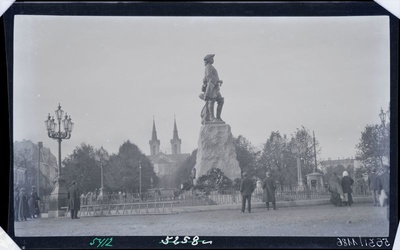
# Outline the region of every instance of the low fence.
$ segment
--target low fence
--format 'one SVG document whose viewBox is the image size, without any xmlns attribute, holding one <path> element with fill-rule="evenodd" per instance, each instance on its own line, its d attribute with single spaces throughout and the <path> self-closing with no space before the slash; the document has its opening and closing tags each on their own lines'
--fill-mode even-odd
<svg viewBox="0 0 400 250">
<path fill-rule="evenodd" d="M 112 193 L 102 196 L 89 193 L 80 197 L 81 206 L 116 204 L 129 204 L 140 203 L 163 202 L 173 201 L 175 207 L 184 206 L 198 206 L 207 205 L 230 204 L 240 204 L 242 201 L 242 196 L 238 190 L 230 189 L 226 189 L 218 191 L 202 192 L 198 190 L 192 190 L 180 192 L 179 193 L 175 190 L 164 190 L 161 192 L 145 192 L 140 195 L 138 193 L 112 194 Z M 291 189 L 287 187 L 278 187 L 274 194 L 277 201 L 291 201 L 304 200 L 329 199 L 330 195 L 329 191 L 325 187 L 318 190 L 312 189 L 296 190 L 295 188 Z M 262 187 L 257 187 L 252 194 L 252 202 L 262 202 L 263 192 Z M 49 196 L 41 198 L 40 207 L 42 213 L 48 213 Z M 358 192 L 358 190 L 354 190 L 353 197 L 362 197 L 371 196 L 370 192 Z"/>
</svg>

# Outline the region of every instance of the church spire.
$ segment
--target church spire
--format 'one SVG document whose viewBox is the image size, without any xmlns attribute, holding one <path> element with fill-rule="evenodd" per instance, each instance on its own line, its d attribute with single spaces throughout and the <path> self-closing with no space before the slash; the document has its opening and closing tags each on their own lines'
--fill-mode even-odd
<svg viewBox="0 0 400 250">
<path fill-rule="evenodd" d="M 173 140 L 179 140 L 178 132 L 177 128 L 175 114 L 174 116 L 174 125 L 173 136 Z"/>
<path fill-rule="evenodd" d="M 158 140 L 157 135 L 156 129 L 154 115 L 153 118 L 153 122 L 152 137 L 150 141 L 149 140 L 150 150 L 150 155 L 157 155 L 159 153 L 160 145 L 160 140 Z"/>
<path fill-rule="evenodd" d="M 174 117 L 174 124 L 173 137 L 170 142 L 171 142 L 172 152 L 172 154 L 181 154 L 181 139 L 179 139 L 178 132 L 177 128 L 175 114 Z"/>
<path fill-rule="evenodd" d="M 150 140 L 158 140 L 157 137 L 157 133 L 155 124 L 154 115 L 153 117 L 153 124 L 152 135 L 152 139 Z"/>
</svg>

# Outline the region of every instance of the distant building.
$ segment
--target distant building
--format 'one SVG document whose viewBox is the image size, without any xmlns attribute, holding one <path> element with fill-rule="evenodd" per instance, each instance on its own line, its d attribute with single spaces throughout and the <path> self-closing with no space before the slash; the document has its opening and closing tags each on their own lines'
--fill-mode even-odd
<svg viewBox="0 0 400 250">
<path fill-rule="evenodd" d="M 329 160 L 324 160 L 320 161 L 320 167 L 324 173 L 327 173 L 327 169 L 330 168 L 340 168 L 349 171 L 354 171 L 359 168 L 363 166 L 362 162 L 359 161 L 352 158 L 345 158 L 333 160 L 330 158 L 327 159 Z"/>
<path fill-rule="evenodd" d="M 150 148 L 150 154 L 148 158 L 154 166 L 154 170 L 157 175 L 160 179 L 159 188 L 170 188 L 174 187 L 174 177 L 177 170 L 182 164 L 191 154 L 181 154 L 181 147 L 182 141 L 178 135 L 178 131 L 176 123 L 176 119 L 174 117 L 174 123 L 173 136 L 170 141 L 171 145 L 171 150 L 172 154 L 167 154 L 160 151 L 160 140 L 158 140 L 157 135 L 156 126 L 153 118 L 153 123 L 152 136 L 149 142 Z"/>
<path fill-rule="evenodd" d="M 13 168 L 14 176 L 14 186 L 37 185 L 37 169 L 39 162 L 39 146 L 31 141 L 29 140 L 15 141 L 13 146 L 14 160 Z M 39 179 L 40 183 L 39 192 L 42 196 L 44 190 L 50 191 L 52 187 L 54 178 L 58 175 L 57 159 L 50 151 L 50 149 L 43 147 L 40 151 L 40 166 Z"/>
</svg>

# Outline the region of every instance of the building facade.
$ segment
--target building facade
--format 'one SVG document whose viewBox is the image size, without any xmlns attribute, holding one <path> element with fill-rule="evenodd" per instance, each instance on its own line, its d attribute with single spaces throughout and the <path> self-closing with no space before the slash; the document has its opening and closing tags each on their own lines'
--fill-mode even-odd
<svg viewBox="0 0 400 250">
<path fill-rule="evenodd" d="M 174 176 L 177 170 L 182 164 L 191 154 L 181 154 L 181 147 L 182 141 L 178 135 L 178 131 L 176 123 L 176 119 L 174 117 L 174 122 L 173 135 L 170 141 L 171 147 L 171 154 L 167 154 L 160 151 L 161 142 L 158 140 L 157 135 L 155 120 L 153 119 L 152 137 L 149 141 L 150 150 L 150 154 L 148 158 L 154 166 L 154 170 L 160 180 L 159 184 L 159 188 L 173 188 L 175 184 Z"/>
<path fill-rule="evenodd" d="M 14 154 L 14 162 L 13 166 L 14 180 L 14 186 L 19 187 L 26 186 L 24 187 L 37 186 L 38 180 L 40 185 L 38 189 L 40 195 L 46 195 L 46 192 L 50 192 L 53 186 L 53 180 L 58 175 L 57 158 L 49 151 L 51 150 L 42 146 L 39 151 L 39 145 L 29 140 L 15 141 L 13 146 Z M 39 171 L 37 170 L 40 164 Z"/>
</svg>

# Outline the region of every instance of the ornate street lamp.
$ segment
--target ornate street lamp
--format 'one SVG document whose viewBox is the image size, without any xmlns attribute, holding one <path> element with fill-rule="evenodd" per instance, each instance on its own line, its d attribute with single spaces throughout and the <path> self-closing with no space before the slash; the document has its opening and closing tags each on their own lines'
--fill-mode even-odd
<svg viewBox="0 0 400 250">
<path fill-rule="evenodd" d="M 103 195 L 104 185 L 103 178 L 104 180 L 103 168 L 104 162 L 109 160 L 109 156 L 107 152 L 104 149 L 102 145 L 98 153 L 99 154 L 95 156 L 95 159 L 100 162 L 101 174 L 101 184 L 100 193 L 101 197 Z"/>
<path fill-rule="evenodd" d="M 383 127 L 385 127 L 386 115 L 386 114 L 383 110 L 381 106 L 381 111 L 379 115 L 380 119 L 382 123 Z"/>
<path fill-rule="evenodd" d="M 40 173 L 41 157 L 41 150 L 43 147 L 43 142 L 38 142 L 38 162 L 37 177 L 37 181 L 36 179 L 37 185 L 36 183 L 37 187 L 36 188 L 38 196 L 40 196 Z"/>
<path fill-rule="evenodd" d="M 67 206 L 67 191 L 65 181 L 62 177 L 61 168 L 61 144 L 62 140 L 70 138 L 74 124 L 71 120 L 71 117 L 66 114 L 62 120 L 64 112 L 59 104 L 58 108 L 55 112 L 56 118 L 58 123 L 55 122 L 54 115 L 52 118 L 49 113 L 47 121 L 46 119 L 45 123 L 49 138 L 57 140 L 59 145 L 58 156 L 58 175 L 55 181 L 55 186 L 52 193 L 50 197 L 49 211 L 48 216 L 51 217 L 59 217 L 64 215 L 65 211 L 60 208 Z M 64 131 L 61 130 L 61 122 L 63 125 Z M 57 129 L 58 124 L 58 131 Z"/>
<path fill-rule="evenodd" d="M 390 112 L 389 110 L 386 112 L 383 111 L 382 106 L 381 109 L 379 116 L 380 119 L 382 124 L 379 130 L 381 133 L 383 151 L 382 153 L 382 157 L 380 157 L 381 165 L 382 169 L 384 165 L 383 163 L 383 159 L 381 159 L 385 156 L 386 142 L 386 117 L 387 115 L 389 119 Z"/>
</svg>

